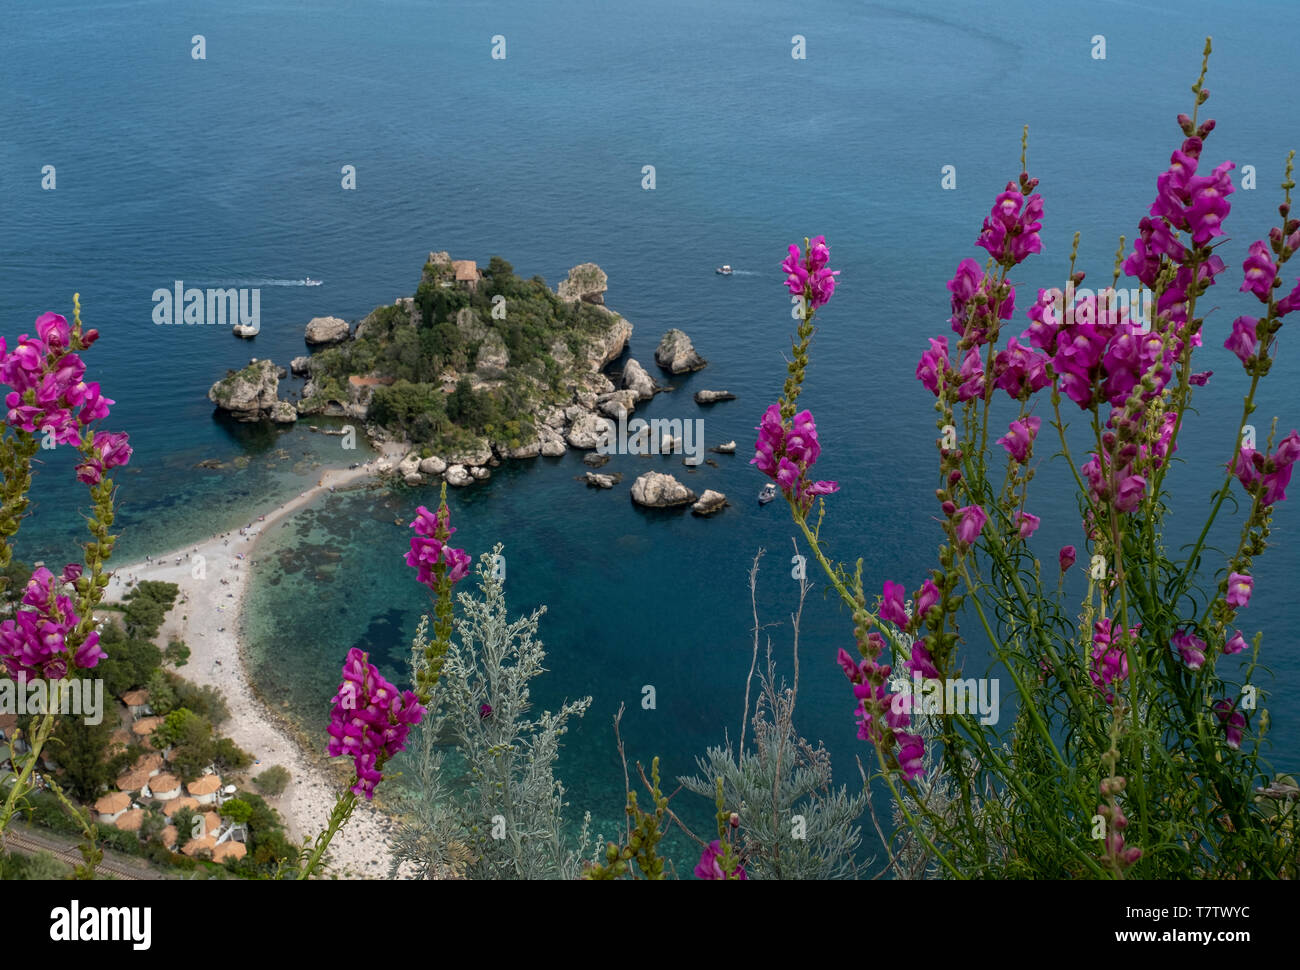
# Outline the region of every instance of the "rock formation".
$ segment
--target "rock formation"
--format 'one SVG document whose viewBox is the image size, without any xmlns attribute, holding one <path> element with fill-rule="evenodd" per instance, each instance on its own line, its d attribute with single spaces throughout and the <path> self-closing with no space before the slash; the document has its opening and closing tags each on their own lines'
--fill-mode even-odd
<svg viewBox="0 0 1300 970">
<path fill-rule="evenodd" d="M 294 411 L 292 405 L 278 400 L 279 369 L 269 360 L 255 360 L 238 372 L 232 371 L 224 378 L 211 386 L 207 396 L 217 407 L 230 413 L 232 417 L 241 422 L 252 422 L 270 419 L 286 424 L 296 419 L 296 411 L 291 418 L 287 411 Z"/>
<path fill-rule="evenodd" d="M 327 345 L 341 342 L 349 338 L 349 326 L 346 321 L 336 317 L 316 317 L 309 321 L 305 329 L 305 341 L 311 345 Z"/>
<path fill-rule="evenodd" d="M 692 507 L 693 514 L 701 516 L 707 516 L 722 510 L 727 504 L 726 495 L 708 488 Z"/>
<path fill-rule="evenodd" d="M 696 494 L 670 475 L 652 471 L 639 476 L 632 486 L 631 495 L 633 502 L 646 507 L 670 507 L 690 504 L 696 501 Z"/>
<path fill-rule="evenodd" d="M 728 391 L 722 390 L 700 390 L 694 393 L 694 399 L 697 404 L 702 405 L 714 404 L 723 401 L 736 400 L 736 395 Z"/>
<path fill-rule="evenodd" d="M 629 359 L 624 366 L 622 381 L 623 388 L 634 392 L 638 401 L 650 400 L 659 389 L 655 381 L 638 361 L 634 359 Z"/>
<path fill-rule="evenodd" d="M 561 299 L 570 302 L 581 300 L 588 303 L 604 305 L 604 294 L 607 289 L 607 275 L 594 263 L 585 263 L 574 267 L 570 270 L 567 278 L 558 285 L 556 293 Z"/>
<path fill-rule="evenodd" d="M 707 362 L 698 355 L 689 337 L 682 330 L 672 329 L 664 334 L 655 352 L 655 359 L 660 367 L 674 374 L 679 374 L 699 370 L 706 366 Z"/>
</svg>

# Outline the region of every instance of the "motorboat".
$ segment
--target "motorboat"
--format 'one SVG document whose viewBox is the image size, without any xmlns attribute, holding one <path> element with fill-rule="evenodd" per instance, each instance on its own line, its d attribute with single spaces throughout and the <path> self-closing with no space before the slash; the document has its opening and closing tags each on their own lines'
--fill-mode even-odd
<svg viewBox="0 0 1300 970">
<path fill-rule="evenodd" d="M 321 285 L 322 281 L 309 278 L 304 279 L 304 285 L 309 286 L 317 286 Z"/>
<path fill-rule="evenodd" d="M 715 272 L 720 275 L 733 275 L 733 268 L 728 264 L 724 264 L 723 266 L 716 268 Z"/>
<path fill-rule="evenodd" d="M 758 496 L 758 501 L 761 506 L 774 500 L 777 494 L 777 489 L 775 483 L 768 483 L 763 487 Z"/>
</svg>

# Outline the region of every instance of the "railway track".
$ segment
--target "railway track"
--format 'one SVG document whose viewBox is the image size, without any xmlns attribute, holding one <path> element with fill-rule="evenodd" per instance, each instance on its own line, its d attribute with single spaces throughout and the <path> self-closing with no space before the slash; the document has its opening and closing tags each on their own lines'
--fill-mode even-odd
<svg viewBox="0 0 1300 970">
<path fill-rule="evenodd" d="M 4 845 L 7 850 L 33 855 L 45 851 L 69 865 L 83 865 L 84 861 L 76 846 L 47 834 L 39 834 L 26 829 L 12 828 L 4 835 Z M 165 878 L 150 867 L 120 861 L 105 851 L 105 858 L 96 868 L 96 873 L 111 875 L 118 879 L 135 881 L 140 880 L 155 880 Z"/>
</svg>

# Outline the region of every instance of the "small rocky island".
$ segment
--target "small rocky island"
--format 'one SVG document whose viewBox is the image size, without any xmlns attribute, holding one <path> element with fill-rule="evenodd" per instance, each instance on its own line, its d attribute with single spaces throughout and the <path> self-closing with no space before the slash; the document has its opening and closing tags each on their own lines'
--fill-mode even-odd
<svg viewBox="0 0 1300 970">
<path fill-rule="evenodd" d="M 664 390 L 636 359 L 624 360 L 618 385 L 603 371 L 626 353 L 634 326 L 604 304 L 608 276 L 593 262 L 576 265 L 553 292 L 540 277 L 521 279 L 506 260 L 494 256 L 484 269 L 471 260 L 453 260 L 448 252 L 431 252 L 414 295 L 376 308 L 354 326 L 335 316 L 314 317 L 306 326 L 303 340 L 313 351 L 291 360 L 292 374 L 307 379 L 296 405 L 279 397 L 279 381 L 290 373 L 266 360 L 256 360 L 213 384 L 207 396 L 237 421 L 291 423 L 301 416 L 328 415 L 359 421 L 372 441 L 400 441 L 410 446 L 405 458 L 385 468 L 413 486 L 441 479 L 457 487 L 486 479 L 503 460 L 563 455 L 569 448 L 593 451 L 613 422 L 630 417 L 637 405 Z M 670 329 L 655 350 L 656 364 L 673 375 L 705 367 L 685 332 Z M 633 500 L 652 506 L 694 503 L 695 495 L 666 475 L 667 480 L 638 481 Z M 589 473 L 584 480 L 597 489 L 610 488 L 619 478 Z"/>
</svg>

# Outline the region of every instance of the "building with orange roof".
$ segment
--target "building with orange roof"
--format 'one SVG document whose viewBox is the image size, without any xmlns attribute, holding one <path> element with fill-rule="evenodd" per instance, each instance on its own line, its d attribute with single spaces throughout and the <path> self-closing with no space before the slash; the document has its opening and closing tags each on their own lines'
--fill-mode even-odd
<svg viewBox="0 0 1300 970">
<path fill-rule="evenodd" d="M 149 706 L 149 693 L 147 689 L 137 689 L 124 694 L 121 699 L 123 703 L 129 710 L 133 717 L 137 718 L 154 713 Z"/>
<path fill-rule="evenodd" d="M 158 838 L 161 845 L 171 851 L 177 845 L 178 834 L 176 827 L 172 825 L 166 825 L 159 834 Z"/>
<path fill-rule="evenodd" d="M 164 769 L 166 764 L 162 754 L 155 752 L 149 752 L 142 755 L 138 758 L 133 766 L 133 770 L 146 770 L 150 777 L 160 774 Z"/>
<path fill-rule="evenodd" d="M 120 830 L 130 832 L 139 832 L 145 815 L 144 809 L 135 808 L 127 811 L 120 816 L 114 824 Z"/>
<path fill-rule="evenodd" d="M 205 835 L 200 838 L 191 840 L 186 843 L 181 850 L 183 854 L 191 858 L 195 858 L 201 853 L 206 853 L 210 855 L 216 847 L 216 841 L 214 837 L 210 835 Z"/>
<path fill-rule="evenodd" d="M 113 792 L 103 796 L 95 802 L 93 808 L 97 816 L 97 821 L 106 824 L 115 824 L 120 817 L 130 808 L 132 801 L 129 794 L 122 792 Z"/>
<path fill-rule="evenodd" d="M 222 825 L 222 818 L 215 812 L 206 812 L 200 815 L 203 825 L 202 832 L 206 835 L 216 835 L 220 832 Z"/>
<path fill-rule="evenodd" d="M 150 750 L 155 749 L 149 737 L 164 721 L 163 717 L 152 716 L 143 718 L 135 722 L 131 729 L 137 741 Z"/>
<path fill-rule="evenodd" d="M 218 845 L 213 849 L 212 856 L 214 862 L 223 863 L 228 859 L 242 860 L 246 855 L 247 851 L 245 844 L 234 841 L 228 841 Z"/>
<path fill-rule="evenodd" d="M 117 788 L 125 792 L 135 793 L 140 792 L 149 784 L 151 776 L 146 768 L 132 768 L 117 777 L 115 783 Z"/>
<path fill-rule="evenodd" d="M 207 774 L 186 785 L 187 793 L 201 804 L 213 804 L 217 799 L 217 795 L 222 786 L 220 777 L 215 774 Z"/>
<path fill-rule="evenodd" d="M 454 269 L 456 282 L 464 286 L 471 291 L 475 290 L 482 276 L 474 260 L 454 260 L 452 264 Z"/>
<path fill-rule="evenodd" d="M 163 807 L 164 816 L 169 820 L 183 809 L 198 810 L 199 804 L 195 799 L 187 797 L 178 797 L 166 802 Z"/>
<path fill-rule="evenodd" d="M 173 775 L 163 772 L 149 779 L 148 783 L 150 792 L 155 799 L 165 802 L 181 797 L 182 787 L 180 780 Z"/>
</svg>

